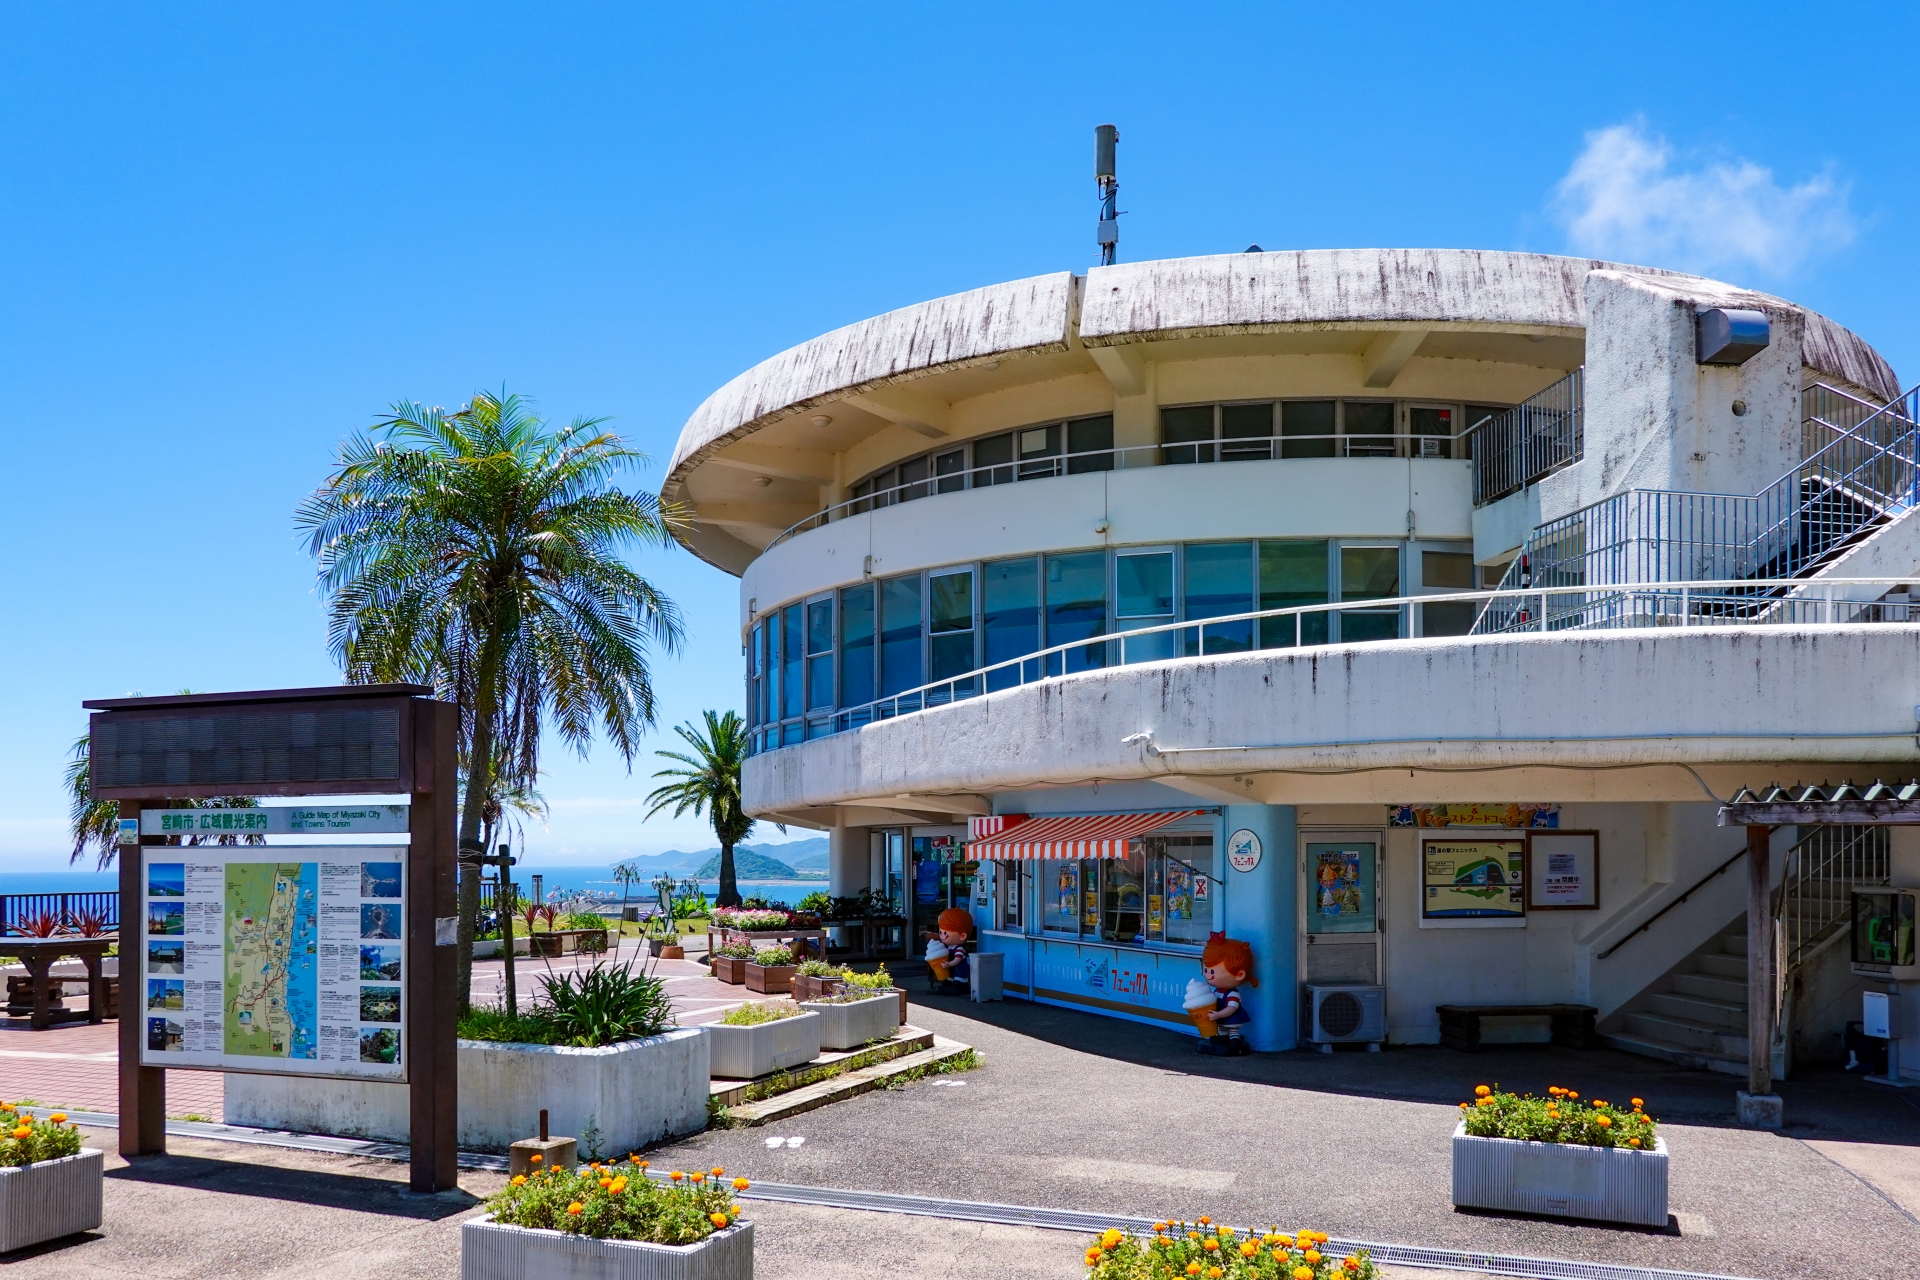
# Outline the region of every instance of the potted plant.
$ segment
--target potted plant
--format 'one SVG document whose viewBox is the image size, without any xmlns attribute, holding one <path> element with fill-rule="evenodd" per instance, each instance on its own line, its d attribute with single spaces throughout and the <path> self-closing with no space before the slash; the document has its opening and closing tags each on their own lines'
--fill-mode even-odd
<svg viewBox="0 0 1920 1280">
<path fill-rule="evenodd" d="M 814 1060 L 820 1053 L 820 1017 L 783 1000 L 742 1006 L 728 1011 L 719 1023 L 703 1024 L 710 1041 L 710 1063 L 713 1076 L 731 1079 L 752 1079 Z"/>
<path fill-rule="evenodd" d="M 832 995 L 840 989 L 844 982 L 844 976 L 841 968 L 818 959 L 806 959 L 796 966 L 791 987 L 792 997 L 797 1002 L 816 1000 Z"/>
<path fill-rule="evenodd" d="M 461 1225 L 461 1273 L 464 1280 L 528 1280 L 552 1276 L 647 1277 L 651 1280 L 750 1280 L 753 1268 L 752 1224 L 744 1219 L 734 1197 L 749 1185 L 745 1179 L 726 1180 L 723 1171 L 671 1173 L 665 1181 L 648 1177 L 645 1162 L 635 1155 L 624 1164 L 593 1165 L 575 1172 L 554 1169 L 516 1177 L 486 1202 L 486 1215 Z"/>
<path fill-rule="evenodd" d="M 726 944 L 715 949 L 710 958 L 714 976 L 724 983 L 736 985 L 746 982 L 745 967 L 755 952 L 752 945 L 744 941 Z"/>
<path fill-rule="evenodd" d="M 1631 1099 L 1630 1110 L 1602 1100 L 1583 1101 L 1577 1092 L 1553 1085 L 1545 1098 L 1518 1095 L 1481 1084 L 1473 1101 L 1460 1103 L 1463 1114 L 1452 1138 L 1453 1204 L 1460 1206 L 1666 1227 L 1668 1220 L 1668 1152 L 1640 1098 Z"/>
<path fill-rule="evenodd" d="M 858 988 L 844 988 L 839 992 L 803 1003 L 799 1006 L 821 1017 L 820 1041 L 824 1049 L 851 1050 L 873 1042 L 894 1038 L 900 1023 L 897 1013 L 897 1002 L 891 990 L 877 991 Z"/>
<path fill-rule="evenodd" d="M 1380 1274 L 1367 1249 L 1350 1252 L 1329 1248 L 1330 1237 L 1308 1227 L 1290 1231 L 1249 1229 L 1241 1231 L 1203 1217 L 1194 1222 L 1173 1220 L 1157 1223 L 1151 1236 L 1110 1228 L 1091 1239 L 1083 1258 L 1090 1280 L 1185 1280 L 1196 1275 L 1221 1280 L 1264 1280 L 1269 1277 L 1283 1277 L 1287 1280 L 1376 1280 Z"/>
<path fill-rule="evenodd" d="M 765 994 L 789 993 L 796 968 L 792 951 L 783 945 L 756 949 L 744 966 L 745 984 L 749 990 Z"/>
<path fill-rule="evenodd" d="M 842 969 L 843 993 L 858 991 L 873 994 L 892 993 L 897 1002 L 898 1025 L 906 1025 L 908 1015 L 906 991 L 895 986 L 885 966 L 881 965 L 872 974 L 861 974 L 849 968 Z"/>
<path fill-rule="evenodd" d="M 0 1254 L 99 1227 L 103 1219 L 103 1152 L 82 1147 L 80 1134 L 60 1111 L 38 1120 L 0 1102 Z"/>
</svg>

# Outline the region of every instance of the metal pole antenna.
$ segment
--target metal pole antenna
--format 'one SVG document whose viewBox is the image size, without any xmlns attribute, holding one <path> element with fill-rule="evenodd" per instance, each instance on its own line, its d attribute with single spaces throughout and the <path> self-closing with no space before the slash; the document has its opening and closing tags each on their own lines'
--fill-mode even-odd
<svg viewBox="0 0 1920 1280">
<path fill-rule="evenodd" d="M 1101 193 L 1100 218 L 1097 229 L 1097 240 L 1101 256 L 1101 265 L 1112 265 L 1116 261 L 1118 233 L 1116 201 L 1119 187 L 1115 173 L 1115 154 L 1119 137 L 1117 128 L 1110 124 L 1096 126 L 1096 179 Z"/>
</svg>

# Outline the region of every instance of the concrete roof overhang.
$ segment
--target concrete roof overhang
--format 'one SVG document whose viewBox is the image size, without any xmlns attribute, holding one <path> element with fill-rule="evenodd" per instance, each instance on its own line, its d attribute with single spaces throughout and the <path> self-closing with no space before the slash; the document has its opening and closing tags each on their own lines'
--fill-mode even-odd
<svg viewBox="0 0 1920 1280">
<path fill-rule="evenodd" d="M 1147 344 L 1181 344 L 1171 356 L 1369 349 L 1370 339 L 1389 343 L 1397 331 L 1426 353 L 1573 368 L 1581 358 L 1586 323 L 1583 282 L 1593 269 L 1620 270 L 1689 283 L 1689 291 L 1739 304 L 1795 307 L 1792 303 L 1703 278 L 1582 258 L 1475 250 L 1346 249 L 1237 254 L 1162 260 L 1093 268 L 1083 280 L 1066 271 L 999 284 L 909 306 L 832 331 L 773 356 L 729 381 L 696 409 L 681 432 L 661 493 L 678 499 L 695 470 L 764 432 L 765 454 L 731 459 L 762 473 L 821 483 L 828 439 L 781 425 L 835 404 L 834 416 L 862 431 L 894 422 L 937 418 L 954 400 L 1097 368 L 1120 383 Z M 1893 370 L 1866 342 L 1826 318 L 1807 311 L 1802 362 L 1820 374 L 1886 399 L 1899 392 Z M 681 539 L 709 561 L 735 565 L 758 551 L 699 517 Z M 783 528 L 792 512 L 769 510 L 750 525 Z"/>
<path fill-rule="evenodd" d="M 894 797 L 917 797 L 911 809 L 971 813 L 993 793 L 1127 781 L 1158 781 L 1213 802 L 1306 803 L 1542 800 L 1704 801 L 1783 778 L 1871 781 L 1909 777 L 1918 763 L 1911 708 L 1920 701 L 1920 627 L 1889 624 L 1691 629 L 1393 642 L 1179 660 L 1080 673 L 924 711 L 751 758 L 742 779 L 748 811 L 833 826 L 840 812 L 891 807 Z M 1151 748 L 1126 738 L 1151 733 Z"/>
</svg>

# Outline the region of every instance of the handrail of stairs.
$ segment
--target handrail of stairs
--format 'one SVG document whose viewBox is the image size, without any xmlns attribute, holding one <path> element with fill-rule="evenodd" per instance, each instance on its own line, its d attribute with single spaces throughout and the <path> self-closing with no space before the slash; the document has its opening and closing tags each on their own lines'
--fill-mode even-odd
<svg viewBox="0 0 1920 1280">
<path fill-rule="evenodd" d="M 1723 874 L 1746 854 L 1744 846 L 1715 869 L 1703 877 L 1677 898 L 1667 903 L 1638 927 L 1598 954 L 1597 959 L 1605 959 L 1623 946 L 1633 938 L 1645 932 L 1665 914 L 1685 902 L 1710 881 Z"/>
</svg>

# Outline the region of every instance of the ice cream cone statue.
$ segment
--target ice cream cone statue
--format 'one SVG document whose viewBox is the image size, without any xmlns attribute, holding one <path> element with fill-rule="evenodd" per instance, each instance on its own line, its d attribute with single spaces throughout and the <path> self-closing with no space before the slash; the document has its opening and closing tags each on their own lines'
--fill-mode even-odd
<svg viewBox="0 0 1920 1280">
<path fill-rule="evenodd" d="M 970 991 L 970 968 L 965 946 L 973 926 L 972 916 L 963 908 L 953 907 L 942 911 L 937 919 L 938 936 L 929 940 L 926 956 L 930 970 L 930 987 L 935 994 L 964 995 Z"/>
<path fill-rule="evenodd" d="M 1212 1017 L 1218 995 L 1204 980 L 1196 978 L 1187 983 L 1183 1006 L 1203 1038 L 1210 1038 L 1219 1033 Z"/>
<path fill-rule="evenodd" d="M 1239 989 L 1244 985 L 1257 986 L 1251 945 L 1244 941 L 1227 938 L 1224 933 L 1215 932 L 1210 935 L 1201 957 L 1205 981 L 1203 985 L 1213 996 L 1211 1009 L 1195 1009 L 1192 1004 L 1194 984 L 1190 983 L 1186 1003 L 1189 1014 L 1201 1029 L 1200 1051 L 1210 1054 L 1235 1055 L 1249 1052 L 1240 1029 L 1252 1020 L 1243 1005 Z"/>
<path fill-rule="evenodd" d="M 937 937 L 933 937 L 928 940 L 925 956 L 926 961 L 935 981 L 947 981 L 949 976 L 947 960 L 949 955 L 949 948 Z"/>
</svg>

